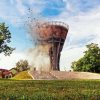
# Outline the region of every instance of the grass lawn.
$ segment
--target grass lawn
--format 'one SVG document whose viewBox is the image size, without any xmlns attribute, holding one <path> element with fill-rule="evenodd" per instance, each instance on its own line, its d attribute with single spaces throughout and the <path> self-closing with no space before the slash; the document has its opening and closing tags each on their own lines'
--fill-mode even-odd
<svg viewBox="0 0 100 100">
<path fill-rule="evenodd" d="M 100 100 L 100 80 L 10 80 L 4 79 L 6 80 L 0 79 L 0 100 Z"/>
</svg>

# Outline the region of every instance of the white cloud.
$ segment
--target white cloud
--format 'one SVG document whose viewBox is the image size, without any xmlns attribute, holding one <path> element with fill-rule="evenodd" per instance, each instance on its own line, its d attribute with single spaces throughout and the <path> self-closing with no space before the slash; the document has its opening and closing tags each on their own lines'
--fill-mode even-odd
<svg viewBox="0 0 100 100">
<path fill-rule="evenodd" d="M 61 60 L 60 67 L 61 65 L 61 70 L 64 70 L 66 66 L 66 69 L 70 69 L 71 63 L 72 62 L 79 59 L 81 56 L 82 58 L 83 53 L 85 49 L 84 49 L 86 44 L 93 43 L 91 42 L 99 44 L 100 47 L 100 7 L 96 7 L 98 8 L 95 8 L 88 12 L 78 12 L 80 13 L 74 16 L 70 15 L 68 16 L 68 13 L 65 11 L 60 15 L 59 16 L 57 19 L 66 23 L 68 23 L 69 27 L 69 30 L 68 35 L 66 39 L 64 48 L 63 48 L 64 50 L 62 52 Z M 66 17 L 67 15 L 68 17 Z M 69 48 L 71 49 L 68 49 Z"/>
<path fill-rule="evenodd" d="M 84 53 L 83 52 L 87 49 L 84 47 L 72 47 L 74 48 L 64 50 L 62 51 L 60 61 L 60 66 L 61 68 L 60 69 L 64 71 L 65 70 L 70 70 L 71 68 L 71 64 L 73 61 L 77 61 L 78 59 L 84 55 Z"/>
<path fill-rule="evenodd" d="M 0 54 L 0 68 L 4 68 L 9 69 L 15 67 L 16 63 L 20 60 L 22 59 L 26 59 L 26 57 L 25 53 L 19 52 L 15 52 L 13 53 L 9 56 L 5 56 L 2 54 Z"/>
<path fill-rule="evenodd" d="M 20 14 L 21 15 L 25 15 L 26 13 L 26 7 L 24 6 L 22 1 L 20 0 L 16 0 L 16 7 Z"/>
<path fill-rule="evenodd" d="M 21 23 L 25 23 L 24 22 L 29 15 L 28 16 L 29 12 L 28 9 L 31 8 L 33 16 L 32 14 L 32 18 L 34 16 L 35 17 L 39 16 L 39 15 L 42 11 L 46 3 L 39 0 L 28 0 L 30 1 L 24 0 L 9 0 L 11 1 L 5 0 L 1 0 L 0 3 L 0 19 L 4 19 L 3 20 L 8 22 L 12 24 L 18 26 L 16 24 L 20 25 Z"/>
</svg>

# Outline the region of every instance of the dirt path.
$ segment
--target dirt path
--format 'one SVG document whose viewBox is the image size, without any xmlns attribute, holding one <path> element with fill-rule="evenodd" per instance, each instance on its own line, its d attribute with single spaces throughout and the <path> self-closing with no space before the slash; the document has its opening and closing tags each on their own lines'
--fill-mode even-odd
<svg viewBox="0 0 100 100">
<path fill-rule="evenodd" d="M 51 71 L 50 73 L 56 77 L 58 79 L 100 79 L 100 74 L 87 72 L 74 72 L 60 71 Z"/>
</svg>

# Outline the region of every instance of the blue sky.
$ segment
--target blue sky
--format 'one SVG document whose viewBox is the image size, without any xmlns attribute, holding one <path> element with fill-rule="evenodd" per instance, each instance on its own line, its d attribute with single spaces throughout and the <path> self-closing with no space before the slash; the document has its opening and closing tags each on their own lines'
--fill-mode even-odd
<svg viewBox="0 0 100 100">
<path fill-rule="evenodd" d="M 69 69 L 70 69 L 70 65 L 72 61 L 76 60 L 83 55 L 82 51 L 86 50 L 85 45 L 92 42 L 100 44 L 100 39 L 99 41 L 100 35 L 100 27 L 99 29 L 100 23 L 100 0 L 0 0 L 0 22 L 5 22 L 12 34 L 11 45 L 10 43 L 11 46 L 16 48 L 16 50 L 14 52 L 13 56 L 6 58 L 1 54 L 0 56 L 1 62 L 0 66 L 5 66 L 7 69 L 15 65 L 13 63 L 4 65 L 4 60 L 6 61 L 8 59 L 15 59 L 13 62 L 15 63 L 16 61 L 25 57 L 23 52 L 24 52 L 30 48 L 31 47 L 33 47 L 33 44 L 25 26 L 28 16 L 30 16 L 29 7 L 32 11 L 31 12 L 31 16 L 35 18 L 60 21 L 64 22 L 69 25 L 69 30 L 67 38 L 62 52 L 61 61 L 61 66 L 62 70 Z M 72 52 L 76 51 L 79 52 L 75 54 Z M 15 56 L 19 55 L 20 53 L 20 55 L 18 58 Z M 71 58 L 68 60 L 67 57 Z M 69 66 L 67 69 L 66 66 Z"/>
</svg>

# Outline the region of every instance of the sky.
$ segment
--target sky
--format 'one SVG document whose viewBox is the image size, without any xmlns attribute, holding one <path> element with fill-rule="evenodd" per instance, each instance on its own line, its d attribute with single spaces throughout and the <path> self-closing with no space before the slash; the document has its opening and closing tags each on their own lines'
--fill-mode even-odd
<svg viewBox="0 0 100 100">
<path fill-rule="evenodd" d="M 0 68 L 5 68 L 9 69 L 13 67 L 15 67 L 15 63 L 21 59 L 27 59 L 27 57 L 26 53 L 28 49 L 34 46 L 31 38 L 29 35 L 25 26 L 28 17 L 30 13 L 29 14 L 29 9 L 33 10 L 32 11 L 32 15 L 33 17 L 38 19 L 39 18 L 45 19 L 53 21 L 59 21 L 64 22 L 69 25 L 69 29 L 68 33 L 62 52 L 61 51 L 60 68 L 62 70 L 70 70 L 71 68 L 71 62 L 76 61 L 85 54 L 83 53 L 86 49 L 86 45 L 90 43 L 97 43 L 100 47 L 100 0 L 0 0 L 0 23 L 5 22 L 8 27 L 9 25 L 9 29 L 12 34 L 11 42 L 9 45 L 17 49 L 9 56 L 5 57 L 3 53 L 1 54 L 0 55 Z"/>
</svg>

